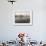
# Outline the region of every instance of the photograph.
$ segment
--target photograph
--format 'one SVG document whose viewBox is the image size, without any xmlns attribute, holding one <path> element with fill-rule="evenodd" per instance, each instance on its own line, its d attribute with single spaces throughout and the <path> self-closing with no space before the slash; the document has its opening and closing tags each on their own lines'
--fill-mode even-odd
<svg viewBox="0 0 46 46">
<path fill-rule="evenodd" d="M 32 12 L 28 11 L 18 11 L 20 12 L 16 12 L 15 17 L 15 25 L 32 25 Z"/>
<path fill-rule="evenodd" d="M 19 14 L 21 15 L 16 15 L 15 18 L 15 23 L 30 23 L 30 15 L 23 15 Z"/>
</svg>

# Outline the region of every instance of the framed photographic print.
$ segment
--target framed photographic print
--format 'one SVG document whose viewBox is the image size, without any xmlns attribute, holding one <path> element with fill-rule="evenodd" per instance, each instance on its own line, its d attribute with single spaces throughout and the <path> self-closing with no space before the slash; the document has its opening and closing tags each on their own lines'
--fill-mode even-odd
<svg viewBox="0 0 46 46">
<path fill-rule="evenodd" d="M 16 11 L 15 15 L 14 16 L 14 24 L 19 26 L 20 24 L 20 26 L 23 25 L 32 25 L 32 11 Z"/>
</svg>

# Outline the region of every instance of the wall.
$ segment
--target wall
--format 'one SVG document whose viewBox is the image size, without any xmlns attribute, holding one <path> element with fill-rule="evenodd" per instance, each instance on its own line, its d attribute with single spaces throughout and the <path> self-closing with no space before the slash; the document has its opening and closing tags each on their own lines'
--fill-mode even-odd
<svg viewBox="0 0 46 46">
<path fill-rule="evenodd" d="M 46 1 L 44 0 L 17 0 L 16 3 L 15 2 L 13 6 L 10 2 L 8 4 L 7 0 L 0 0 L 0 40 L 9 40 L 13 39 L 14 40 L 17 36 L 18 32 L 25 32 L 31 35 L 30 37 L 33 39 L 38 41 L 43 40 L 43 41 L 46 40 Z M 15 26 L 13 23 L 13 19 L 14 13 L 18 10 L 33 10 L 33 25 L 31 26 Z"/>
</svg>

